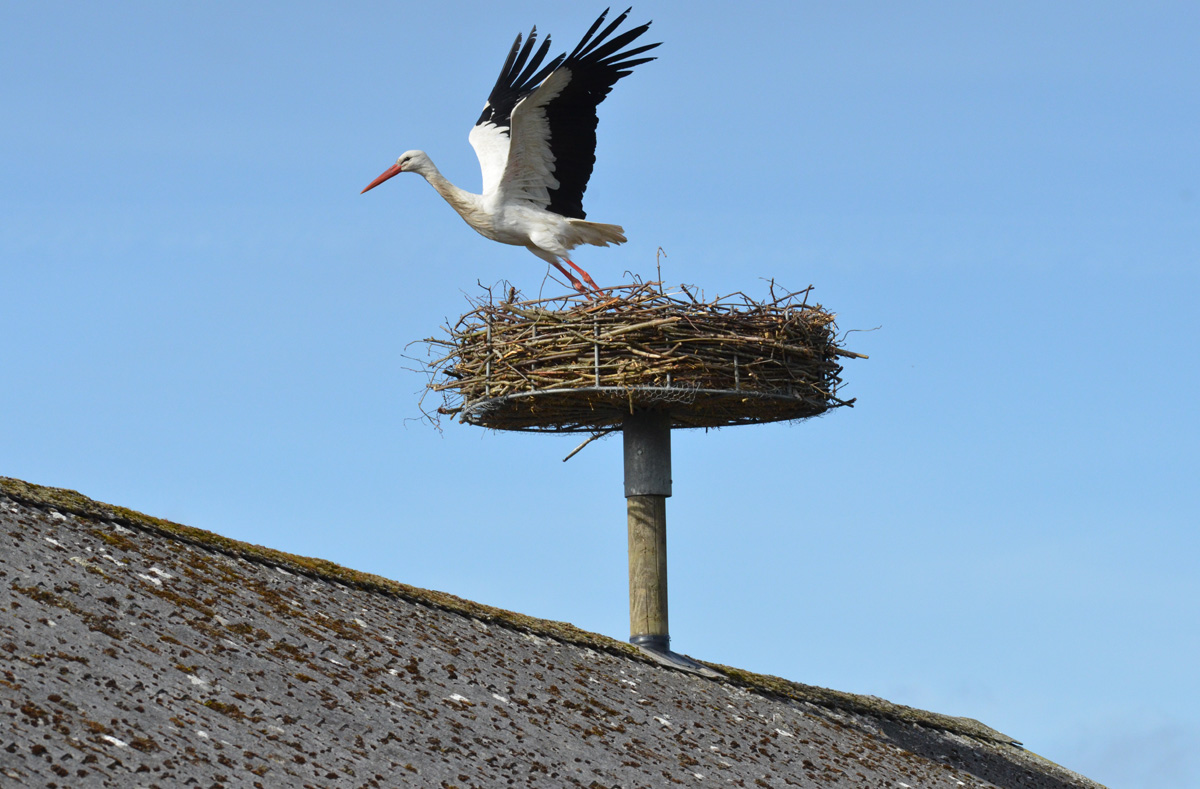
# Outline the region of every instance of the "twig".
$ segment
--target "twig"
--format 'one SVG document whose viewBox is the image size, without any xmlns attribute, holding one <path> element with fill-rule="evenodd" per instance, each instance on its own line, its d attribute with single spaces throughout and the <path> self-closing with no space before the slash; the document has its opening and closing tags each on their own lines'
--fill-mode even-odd
<svg viewBox="0 0 1200 789">
<path fill-rule="evenodd" d="M 597 439 L 602 438 L 614 432 L 618 428 L 611 428 L 592 435 L 580 444 L 563 459 L 564 464 L 589 444 Z"/>
</svg>

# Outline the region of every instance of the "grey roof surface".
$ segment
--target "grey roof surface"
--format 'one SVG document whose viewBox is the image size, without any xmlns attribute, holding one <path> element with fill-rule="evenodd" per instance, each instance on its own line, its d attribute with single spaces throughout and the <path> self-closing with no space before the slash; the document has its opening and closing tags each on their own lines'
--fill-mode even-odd
<svg viewBox="0 0 1200 789">
<path fill-rule="evenodd" d="M 578 787 L 723 786 L 754 787 L 1098 787 L 1095 783 L 1031 753 L 982 724 L 717 666 L 721 677 L 708 678 L 663 667 L 627 644 L 558 623 L 539 620 L 247 544 L 96 502 L 76 493 L 0 478 L 0 783 L 44 787 L 497 787 L 512 786 Z"/>
</svg>

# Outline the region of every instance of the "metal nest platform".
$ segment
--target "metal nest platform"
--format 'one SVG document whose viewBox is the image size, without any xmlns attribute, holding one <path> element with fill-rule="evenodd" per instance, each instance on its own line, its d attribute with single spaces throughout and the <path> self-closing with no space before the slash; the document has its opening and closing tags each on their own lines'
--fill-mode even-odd
<svg viewBox="0 0 1200 789">
<path fill-rule="evenodd" d="M 618 426 L 634 410 L 665 410 L 672 416 L 672 428 L 705 428 L 801 419 L 823 413 L 827 408 L 814 405 L 809 398 L 749 391 L 640 386 L 636 387 L 583 387 L 575 389 L 551 389 L 512 393 L 498 397 L 479 399 L 463 407 L 459 414 L 462 422 L 495 429 L 532 431 L 581 432 Z"/>
<path fill-rule="evenodd" d="M 619 427 L 632 412 L 651 410 L 670 414 L 672 428 L 705 428 L 805 419 L 854 402 L 836 397 L 841 383 L 841 357 L 866 358 L 838 347 L 833 314 L 807 301 L 811 288 L 779 295 L 772 282 L 769 298 L 759 302 L 741 293 L 706 301 L 685 285 L 672 293 L 653 282 L 609 288 L 607 297 L 588 299 L 580 295 L 525 301 L 512 289 L 498 302 L 491 291 L 472 301 L 474 309 L 445 329 L 447 337 L 426 340 L 437 358 L 427 364 L 432 377 L 427 388 L 444 396 L 438 415 L 457 415 L 462 422 L 494 429 L 553 432 L 596 432 Z"/>
</svg>

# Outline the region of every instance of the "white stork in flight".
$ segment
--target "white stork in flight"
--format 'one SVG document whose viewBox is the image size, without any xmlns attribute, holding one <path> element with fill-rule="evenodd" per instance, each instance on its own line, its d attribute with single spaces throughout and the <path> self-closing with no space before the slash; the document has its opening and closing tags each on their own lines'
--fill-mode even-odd
<svg viewBox="0 0 1200 789">
<path fill-rule="evenodd" d="M 658 43 L 623 50 L 649 29 L 649 23 L 609 38 L 632 10 L 628 9 L 597 34 L 609 10 L 600 15 L 570 54 L 560 54 L 543 67 L 550 44 L 548 36 L 535 53 L 536 27 L 523 45 L 518 34 L 480 117 L 468 137 L 482 168 L 482 194 L 472 194 L 448 182 L 423 151 L 409 150 L 361 191 L 365 192 L 402 172 L 414 172 L 424 177 L 473 229 L 491 240 L 524 247 L 562 272 L 578 292 L 589 293 L 582 283 L 561 265 L 560 259 L 576 270 L 593 289 L 600 290 L 588 273 L 568 259 L 569 251 L 581 244 L 604 246 L 626 242 L 622 226 L 586 221 L 581 202 L 595 163 L 597 108 L 618 80 L 631 73 L 632 68 L 655 58 L 637 56 L 656 47 Z"/>
</svg>

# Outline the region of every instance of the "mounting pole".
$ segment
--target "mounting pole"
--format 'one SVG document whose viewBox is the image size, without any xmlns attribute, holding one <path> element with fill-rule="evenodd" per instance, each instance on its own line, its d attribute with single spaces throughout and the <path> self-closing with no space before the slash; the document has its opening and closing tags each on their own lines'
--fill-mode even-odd
<svg viewBox="0 0 1200 789">
<path fill-rule="evenodd" d="M 666 531 L 666 498 L 672 495 L 670 439 L 671 417 L 666 411 L 637 411 L 627 415 L 623 422 L 624 478 L 628 519 L 631 644 L 669 655 Z"/>
</svg>

